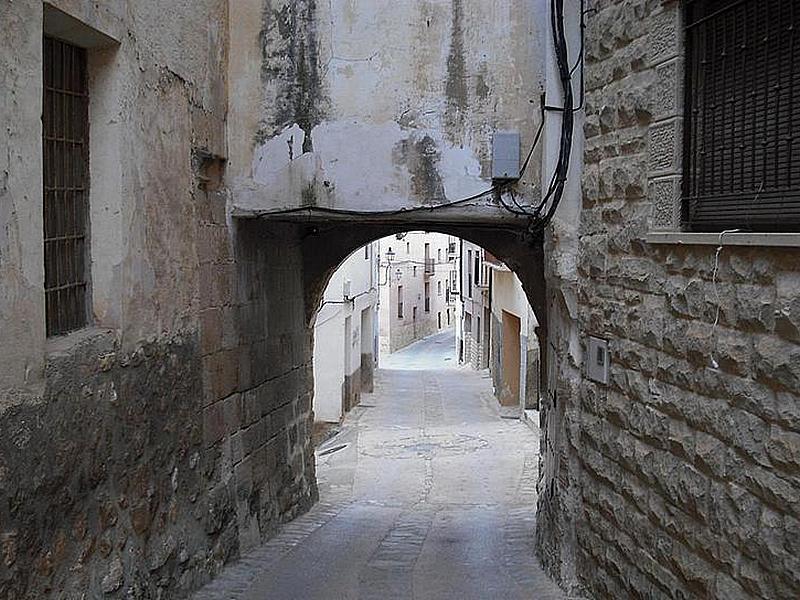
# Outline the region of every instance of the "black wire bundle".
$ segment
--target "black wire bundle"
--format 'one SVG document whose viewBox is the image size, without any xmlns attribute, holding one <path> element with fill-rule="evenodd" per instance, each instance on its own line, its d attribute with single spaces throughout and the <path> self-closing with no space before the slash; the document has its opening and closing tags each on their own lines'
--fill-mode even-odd
<svg viewBox="0 0 800 600">
<path fill-rule="evenodd" d="M 552 25 L 556 60 L 563 91 L 563 103 L 561 137 L 558 160 L 548 192 L 540 205 L 540 209 L 544 207 L 552 195 L 552 202 L 539 227 L 545 227 L 552 219 L 562 198 L 567 178 L 572 147 L 574 124 L 572 81 L 571 70 L 569 65 L 567 43 L 564 30 L 563 0 L 551 0 L 551 21 Z"/>
</svg>

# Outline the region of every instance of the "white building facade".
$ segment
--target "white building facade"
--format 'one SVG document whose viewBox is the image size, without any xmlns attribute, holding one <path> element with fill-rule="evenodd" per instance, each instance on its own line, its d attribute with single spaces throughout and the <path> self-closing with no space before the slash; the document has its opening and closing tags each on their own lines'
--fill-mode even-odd
<svg viewBox="0 0 800 600">
<path fill-rule="evenodd" d="M 456 334 L 457 349 L 460 363 L 469 365 L 476 369 L 486 369 L 489 364 L 490 314 L 490 272 L 484 260 L 484 250 L 479 246 L 466 240 L 461 240 L 459 246 L 458 274 L 460 298 L 458 304 L 458 324 Z"/>
<path fill-rule="evenodd" d="M 540 385 L 539 364 L 539 343 L 535 331 L 538 323 L 519 279 L 508 267 L 481 247 L 466 240 L 461 240 L 458 264 L 459 299 L 456 332 L 456 342 L 460 363 L 477 370 L 490 369 L 497 399 L 503 406 L 516 406 L 529 409 L 537 408 Z"/>
<path fill-rule="evenodd" d="M 417 340 L 454 326 L 456 319 L 456 303 L 453 288 L 455 282 L 457 238 L 439 233 L 415 231 L 388 237 L 381 239 L 381 314 L 380 325 L 381 349 L 385 352 L 394 352 Z"/>
<path fill-rule="evenodd" d="M 315 340 L 313 360 L 314 366 L 314 398 L 313 403 L 315 422 L 330 423 L 339 422 L 350 409 L 359 403 L 361 394 L 372 392 L 374 372 L 377 363 L 378 281 L 378 243 L 374 242 L 365 246 L 348 257 L 330 279 L 314 326 Z"/>
<path fill-rule="evenodd" d="M 489 355 L 489 364 L 497 399 L 503 406 L 519 406 L 521 410 L 538 410 L 540 383 L 540 350 L 536 330 L 538 323 L 519 278 L 505 265 L 486 252 L 484 259 L 491 281 Z"/>
</svg>

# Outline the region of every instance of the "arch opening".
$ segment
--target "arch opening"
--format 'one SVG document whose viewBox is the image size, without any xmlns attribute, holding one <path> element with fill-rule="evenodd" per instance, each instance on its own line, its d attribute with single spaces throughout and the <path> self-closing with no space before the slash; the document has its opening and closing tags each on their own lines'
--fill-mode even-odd
<svg viewBox="0 0 800 600">
<path fill-rule="evenodd" d="M 454 561 L 438 549 L 439 539 L 459 539 L 464 548 L 480 544 L 481 568 L 489 567 L 497 589 L 513 589 L 515 577 L 529 577 L 540 568 L 529 549 L 535 538 L 540 439 L 538 414 L 540 353 L 535 332 L 540 326 L 520 278 L 477 239 L 491 240 L 498 253 L 524 263 L 525 254 L 502 254 L 507 238 L 517 233 L 468 231 L 471 239 L 458 238 L 451 227 L 427 227 L 423 232 L 407 227 L 385 226 L 353 231 L 350 243 L 335 248 L 327 243 L 346 234 L 338 228 L 307 231 L 303 241 L 305 290 L 317 310 L 310 320 L 314 333 L 314 425 L 315 467 L 321 504 L 349 515 L 349 522 L 340 524 L 336 553 L 353 557 L 360 579 L 370 580 L 373 559 L 383 565 L 384 556 L 436 556 L 442 572 L 452 572 L 470 561 Z M 522 565 L 518 571 L 491 570 L 491 561 L 511 554 Z M 363 565 L 358 563 L 362 540 L 372 539 L 377 550 Z M 314 263 L 318 280 L 306 269 Z"/>
<path fill-rule="evenodd" d="M 424 221 L 407 217 L 394 222 L 361 220 L 357 223 L 333 220 L 256 218 L 234 220 L 234 280 L 236 299 L 237 346 L 219 357 L 238 361 L 238 387 L 229 394 L 222 362 L 210 391 L 226 399 L 208 410 L 209 418 L 225 419 L 227 406 L 241 402 L 241 424 L 237 420 L 215 445 L 223 451 L 230 442 L 231 456 L 243 477 L 242 488 L 251 492 L 237 497 L 236 511 L 242 549 L 251 547 L 277 524 L 309 510 L 327 492 L 344 489 L 331 484 L 331 471 L 318 471 L 319 460 L 335 461 L 358 446 L 340 438 L 325 447 L 313 443 L 325 438 L 325 431 L 315 431 L 313 402 L 315 393 L 314 328 L 324 318 L 318 313 L 337 268 L 349 257 L 363 260 L 363 247 L 385 237 L 422 230 L 462 239 L 488 252 L 518 277 L 519 286 L 536 319 L 535 334 L 541 348 L 548 349 L 543 240 L 531 237 L 522 227 Z M 399 379 L 384 385 L 400 408 L 409 398 L 428 401 L 425 411 L 418 404 L 416 418 L 401 410 L 390 417 L 393 426 L 377 435 L 387 442 L 374 450 L 385 458 L 416 457 L 415 451 L 404 449 L 388 440 L 404 437 L 403 428 L 436 415 L 452 415 L 453 405 L 445 401 L 444 389 L 450 399 L 471 398 L 473 416 L 486 411 L 474 392 L 476 385 L 492 397 L 494 382 L 475 371 L 459 370 L 439 379 L 422 371 L 393 371 Z M 350 408 L 360 405 L 354 398 L 356 390 L 366 395 L 371 385 L 383 385 L 374 375 L 375 364 L 364 358 L 372 348 L 360 334 L 353 342 L 353 331 L 379 327 L 380 319 L 370 319 L 359 304 L 350 314 L 347 357 L 343 340 L 326 351 L 326 357 L 355 366 L 333 395 L 338 406 L 349 393 Z M 500 458 L 501 467 L 486 464 L 447 484 L 455 489 L 474 481 L 467 476 L 472 472 L 496 472 L 498 477 L 519 474 L 526 464 L 529 490 L 535 495 L 539 443 L 523 440 Z M 424 456 L 437 451 L 456 454 L 477 452 L 486 436 L 454 427 L 451 437 L 434 436 L 418 442 L 419 450 Z M 360 481 L 385 482 L 385 490 L 397 489 L 396 481 L 384 481 L 401 464 L 423 467 L 426 462 L 386 463 L 386 467 L 362 476 Z M 536 381 L 542 381 L 539 397 L 546 396 L 546 352 L 542 352 Z M 364 406 L 378 403 L 361 401 L 359 411 L 376 416 L 381 410 Z M 537 500 L 533 494 L 526 505 L 527 514 L 534 517 Z M 487 489 L 508 490 L 507 482 L 488 482 Z M 502 421 L 503 428 L 519 426 L 530 432 L 520 421 Z M 428 386 L 415 392 L 400 392 L 422 384 Z M 386 494 L 377 498 L 390 504 L 393 499 Z M 447 312 L 443 313 L 442 329 L 447 328 Z M 504 314 L 499 310 L 497 321 L 502 326 Z M 528 454 L 522 459 L 517 453 L 522 447 Z M 343 293 L 343 280 L 333 284 Z M 515 385 L 508 385 L 510 395 L 516 392 Z M 430 289 L 432 295 L 438 293 L 435 283 Z M 457 317 L 451 313 L 452 328 Z"/>
<path fill-rule="evenodd" d="M 431 335 L 451 333 L 438 338 L 452 348 L 452 355 L 438 359 L 490 373 L 497 402 L 524 417 L 526 411 L 537 411 L 545 383 L 545 343 L 544 276 L 541 245 L 536 243 L 520 244 L 525 232 L 445 224 L 426 224 L 424 231 L 401 225 L 380 223 L 369 227 L 350 228 L 346 225 L 308 226 L 304 236 L 304 271 L 307 308 L 315 307 L 308 320 L 314 335 L 314 390 L 315 440 L 319 442 L 333 423 L 340 423 L 365 393 L 372 393 L 376 368 L 397 365 L 389 358 L 398 351 Z M 404 368 L 438 368 L 445 363 L 399 363 Z"/>
<path fill-rule="evenodd" d="M 542 349 L 547 349 L 547 286 L 546 282 L 544 240 L 539 236 L 531 236 L 522 226 L 508 227 L 489 226 L 479 223 L 456 223 L 424 221 L 407 217 L 399 222 L 365 222 L 361 219 L 358 224 L 343 222 L 304 222 L 302 238 L 303 271 L 306 313 L 309 327 L 313 327 L 327 287 L 336 270 L 363 247 L 384 238 L 412 231 L 424 231 L 451 237 L 485 250 L 498 265 L 503 265 L 518 280 L 532 311 L 535 322 L 532 332 Z M 536 380 L 541 382 L 539 394 L 544 394 L 547 386 L 548 352 L 541 351 Z M 488 364 L 484 357 L 481 364 Z M 485 326 L 483 315 L 480 322 Z"/>
</svg>

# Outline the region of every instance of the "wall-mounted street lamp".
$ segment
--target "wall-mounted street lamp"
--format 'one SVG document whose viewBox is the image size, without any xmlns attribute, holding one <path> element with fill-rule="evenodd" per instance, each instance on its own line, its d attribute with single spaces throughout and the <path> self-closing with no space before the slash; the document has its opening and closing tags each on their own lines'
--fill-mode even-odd
<svg viewBox="0 0 800 600">
<path fill-rule="evenodd" d="M 386 258 L 386 263 L 380 265 L 381 267 L 385 266 L 386 270 L 386 276 L 384 282 L 379 281 L 379 286 L 383 286 L 389 284 L 390 274 L 390 268 L 396 254 L 390 246 L 385 254 Z"/>
</svg>

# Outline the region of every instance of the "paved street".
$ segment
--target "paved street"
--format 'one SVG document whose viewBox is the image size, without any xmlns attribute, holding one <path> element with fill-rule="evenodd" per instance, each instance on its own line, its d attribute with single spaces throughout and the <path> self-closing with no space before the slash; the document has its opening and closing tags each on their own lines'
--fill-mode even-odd
<svg viewBox="0 0 800 600">
<path fill-rule="evenodd" d="M 459 368 L 455 343 L 455 333 L 452 328 L 444 332 L 427 337 L 412 344 L 392 354 L 380 354 L 380 368 L 395 370 L 431 370 Z"/>
<path fill-rule="evenodd" d="M 196 599 L 295 599 L 300 600 L 377 599 L 462 600 L 563 598 L 560 590 L 542 573 L 533 554 L 533 537 L 538 438 L 523 422 L 500 418 L 491 396 L 490 380 L 478 372 L 457 368 L 451 332 L 430 337 L 382 361 L 374 394 L 362 396 L 362 404 L 349 415 L 341 432 L 318 449 L 318 473 L 321 501 L 306 515 L 286 525 L 276 537 L 227 569 L 217 581 L 200 592 Z M 424 364 L 437 365 L 433 370 L 420 370 Z"/>
</svg>

